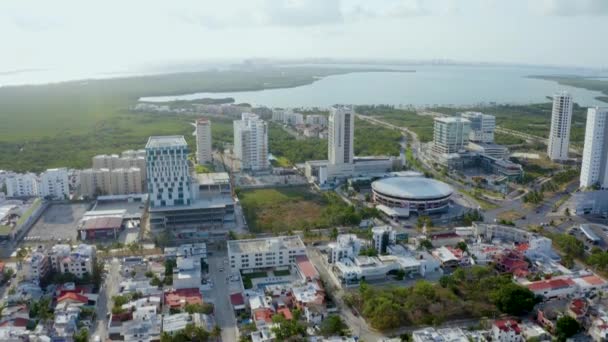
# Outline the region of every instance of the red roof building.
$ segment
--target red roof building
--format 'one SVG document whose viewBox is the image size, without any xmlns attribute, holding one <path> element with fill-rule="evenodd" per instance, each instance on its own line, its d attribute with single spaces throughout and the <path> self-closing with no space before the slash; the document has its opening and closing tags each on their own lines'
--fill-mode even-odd
<svg viewBox="0 0 608 342">
<path fill-rule="evenodd" d="M 272 322 L 272 317 L 275 313 L 269 308 L 258 308 L 260 309 L 256 309 L 253 313 L 254 323 L 255 321 L 256 326 L 258 326 L 266 324 L 271 324 Z"/>
<path fill-rule="evenodd" d="M 576 319 L 579 320 L 584 317 L 587 313 L 588 309 L 589 306 L 587 301 L 583 298 L 574 298 L 570 303 L 568 307 L 568 313 L 571 317 Z"/>
<path fill-rule="evenodd" d="M 277 311 L 278 314 L 282 314 L 287 320 L 289 320 L 293 319 L 293 317 L 292 313 L 288 307 L 281 307 L 283 308 L 279 308 Z"/>
<path fill-rule="evenodd" d="M 524 271 L 528 270 L 529 266 L 528 262 L 526 262 L 523 254 L 517 251 L 511 250 L 507 250 L 504 254 L 496 256 L 495 261 L 495 265 L 497 270 L 504 273 L 512 273 Z"/>
<path fill-rule="evenodd" d="M 318 279 L 319 275 L 315 267 L 309 260 L 306 255 L 299 255 L 295 257 L 296 265 L 300 275 L 305 279 L 308 280 Z"/>
<path fill-rule="evenodd" d="M 165 292 L 164 296 L 165 304 L 172 308 L 184 308 L 188 304 L 192 305 L 199 304 L 203 304 L 202 296 L 198 288 L 187 288 L 185 289 L 176 289 L 171 291 Z"/>
<path fill-rule="evenodd" d="M 99 217 L 93 218 L 86 220 L 82 226 L 77 230 L 83 239 L 116 239 L 120 233 L 122 226 L 123 218 L 118 216 L 108 216 L 106 217 Z"/>
<path fill-rule="evenodd" d="M 61 303 L 67 301 L 76 304 L 87 304 L 89 300 L 86 296 L 71 292 L 68 292 L 61 296 L 57 299 L 57 303 Z"/>
<path fill-rule="evenodd" d="M 521 334 L 521 329 L 517 321 L 510 319 L 505 319 L 503 320 L 498 320 L 494 322 L 492 327 L 493 341 L 516 341 L 522 339 Z"/>
</svg>

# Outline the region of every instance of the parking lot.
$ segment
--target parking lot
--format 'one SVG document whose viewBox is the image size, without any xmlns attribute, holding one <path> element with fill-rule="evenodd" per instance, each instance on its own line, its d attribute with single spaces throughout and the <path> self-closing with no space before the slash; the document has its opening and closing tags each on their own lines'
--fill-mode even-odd
<svg viewBox="0 0 608 342">
<path fill-rule="evenodd" d="M 25 242 L 34 241 L 57 241 L 58 239 L 65 240 L 76 240 L 77 236 L 76 228 L 79 221 L 87 210 L 91 207 L 91 203 L 82 202 L 84 203 L 56 204 L 50 205 L 32 227 L 24 239 Z"/>
</svg>

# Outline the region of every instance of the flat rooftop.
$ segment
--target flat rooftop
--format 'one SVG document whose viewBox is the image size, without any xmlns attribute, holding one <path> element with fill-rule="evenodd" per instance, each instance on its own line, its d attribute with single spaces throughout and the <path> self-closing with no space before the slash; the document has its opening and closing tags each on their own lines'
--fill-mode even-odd
<svg viewBox="0 0 608 342">
<path fill-rule="evenodd" d="M 146 148 L 153 148 L 170 147 L 183 146 L 187 146 L 184 136 L 176 135 L 174 136 L 150 136 L 146 145 Z"/>
<path fill-rule="evenodd" d="M 225 172 L 219 172 L 215 173 L 206 173 L 196 174 L 196 178 L 199 185 L 207 185 L 228 184 L 230 181 L 229 174 Z"/>
<path fill-rule="evenodd" d="M 242 254 L 260 252 L 293 249 L 304 249 L 305 247 L 300 237 L 296 235 L 297 236 L 282 236 L 269 238 L 265 238 L 242 240 L 234 240 L 228 241 L 228 248 L 229 252 Z"/>
</svg>

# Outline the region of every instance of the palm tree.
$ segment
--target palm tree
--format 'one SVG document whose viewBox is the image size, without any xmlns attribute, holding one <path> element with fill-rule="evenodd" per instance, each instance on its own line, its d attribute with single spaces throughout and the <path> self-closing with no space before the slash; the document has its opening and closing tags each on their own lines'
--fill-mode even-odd
<svg viewBox="0 0 608 342">
<path fill-rule="evenodd" d="M 210 334 L 211 336 L 215 338 L 216 341 L 219 341 L 221 336 L 222 329 L 218 326 L 220 325 L 215 325 Z"/>
</svg>

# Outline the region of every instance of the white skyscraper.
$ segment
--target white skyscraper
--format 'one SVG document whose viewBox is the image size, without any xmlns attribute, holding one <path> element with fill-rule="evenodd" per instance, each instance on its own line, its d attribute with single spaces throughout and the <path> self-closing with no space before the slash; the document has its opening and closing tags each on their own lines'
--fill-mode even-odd
<svg viewBox="0 0 608 342">
<path fill-rule="evenodd" d="M 468 139 L 473 142 L 484 143 L 489 144 L 494 142 L 494 133 L 496 125 L 496 121 L 494 116 L 478 112 L 465 112 L 461 114 L 461 117 L 466 119 L 470 121 L 470 130 Z"/>
<path fill-rule="evenodd" d="M 354 127 L 355 115 L 352 107 L 342 107 L 332 107 L 330 113 L 328 131 L 328 154 L 329 164 L 333 165 L 352 164 L 354 160 Z"/>
<path fill-rule="evenodd" d="M 190 205 L 192 201 L 191 186 L 191 182 L 188 163 L 188 155 L 189 151 L 188 146 L 183 136 L 150 136 L 146 146 L 147 160 L 147 179 L 148 191 L 150 198 L 150 204 L 152 208 L 173 206 Z"/>
<path fill-rule="evenodd" d="M 453 153 L 457 153 L 465 148 L 469 140 L 469 135 L 471 122 L 469 120 L 459 117 L 436 117 L 434 120 L 434 134 L 433 151 L 437 153 L 445 153 L 449 154 Z"/>
<path fill-rule="evenodd" d="M 580 179 L 580 187 L 589 187 L 597 185 L 603 188 L 608 188 L 608 126 L 607 122 L 608 116 L 608 107 L 596 107 L 588 109 L 582 165 Z"/>
<path fill-rule="evenodd" d="M 571 121 L 572 115 L 573 104 L 571 95 L 564 91 L 560 93 L 556 93 L 553 98 L 553 103 L 551 125 L 547 154 L 551 160 L 567 160 L 568 156 L 570 136 Z"/>
<path fill-rule="evenodd" d="M 68 173 L 66 168 L 57 168 L 55 169 L 49 169 L 42 173 L 40 179 L 40 195 L 45 198 L 62 199 L 69 199 L 69 188 Z"/>
<path fill-rule="evenodd" d="M 196 122 L 196 134 L 197 156 L 197 160 L 198 164 L 204 164 L 212 162 L 212 147 L 211 126 L 211 122 L 206 119 L 198 119 Z"/>
<path fill-rule="evenodd" d="M 254 171 L 267 169 L 269 167 L 268 156 L 268 128 L 266 122 L 260 119 L 258 115 L 251 113 L 242 113 L 242 119 L 233 122 L 234 132 L 234 147 L 233 149 L 235 158 L 240 162 L 240 168 L 243 170 L 250 170 Z"/>
</svg>

